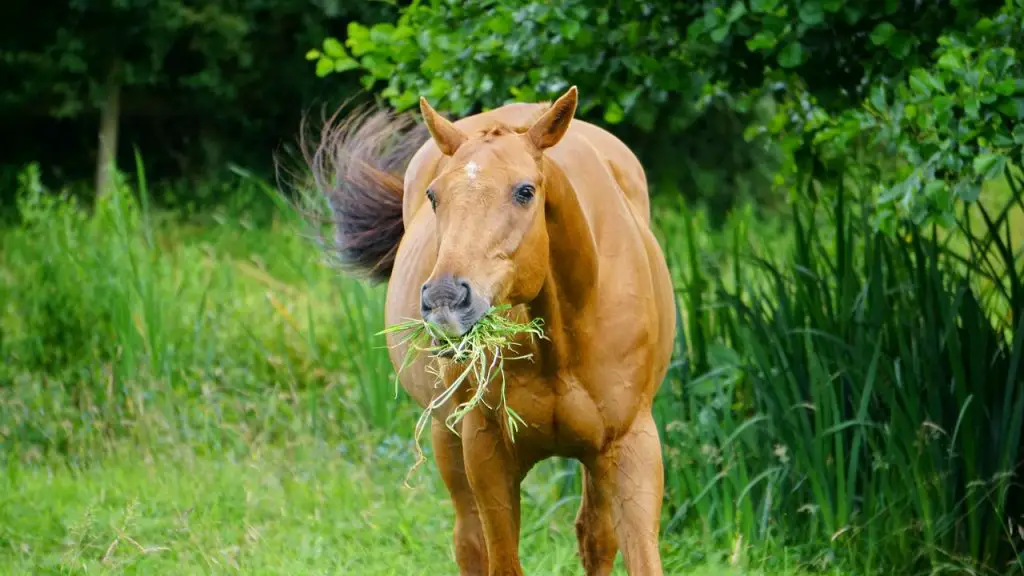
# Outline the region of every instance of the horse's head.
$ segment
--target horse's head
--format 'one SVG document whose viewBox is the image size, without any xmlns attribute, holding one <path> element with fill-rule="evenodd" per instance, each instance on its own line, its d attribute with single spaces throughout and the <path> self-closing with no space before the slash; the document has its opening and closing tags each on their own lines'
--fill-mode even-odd
<svg viewBox="0 0 1024 576">
<path fill-rule="evenodd" d="M 435 142 L 448 159 L 444 172 L 431 182 L 425 193 L 435 213 L 438 253 L 436 264 L 421 293 L 421 308 L 423 317 L 455 336 L 467 333 L 492 305 L 529 303 L 539 294 L 547 275 L 549 250 L 545 214 L 545 197 L 551 183 L 545 182 L 543 164 L 544 150 L 558 143 L 568 129 L 577 104 L 577 91 L 574 86 L 524 131 L 499 125 L 472 135 L 467 134 L 433 110 L 423 98 L 420 103 L 425 122 Z"/>
</svg>

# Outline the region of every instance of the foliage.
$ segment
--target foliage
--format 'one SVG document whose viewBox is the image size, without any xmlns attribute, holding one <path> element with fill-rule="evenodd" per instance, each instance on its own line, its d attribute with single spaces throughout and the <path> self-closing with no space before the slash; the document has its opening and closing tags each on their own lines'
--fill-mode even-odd
<svg viewBox="0 0 1024 576">
<path fill-rule="evenodd" d="M 890 160 L 868 176 L 880 180 L 875 190 L 880 206 L 877 220 L 891 231 L 896 224 L 895 216 L 907 216 L 916 224 L 937 220 L 948 228 L 953 225 L 954 201 L 976 202 L 984 182 L 1002 179 L 1009 166 L 1024 167 L 1024 68 L 1016 47 L 1024 45 L 1024 2 L 1010 2 L 994 17 L 981 19 L 968 29 L 939 37 L 933 60 L 915 68 L 899 83 L 875 85 L 863 107 L 853 108 L 833 117 L 813 114 L 806 128 L 823 157 L 833 162 L 854 152 L 854 142 L 864 143 L 874 154 Z"/>
<path fill-rule="evenodd" d="M 347 53 L 336 40 L 325 41 L 324 50 L 311 53 L 320 74 L 359 68 L 368 87 L 381 80 L 388 85 L 381 93 L 398 109 L 411 107 L 422 94 L 459 116 L 471 112 L 476 105 L 495 106 L 511 99 L 530 101 L 555 95 L 574 83 L 581 87 L 580 111 L 601 108 L 606 123 L 628 122 L 647 129 L 684 126 L 711 98 L 731 96 L 721 90 L 761 88 L 773 69 L 788 70 L 807 80 L 810 91 L 838 98 L 877 76 L 898 73 L 905 63 L 894 60 L 894 56 L 913 64 L 927 58 L 927 49 L 945 27 L 975 18 L 979 9 L 970 3 L 930 4 L 884 0 L 841 2 L 826 0 L 736 0 L 671 4 L 636 1 L 597 4 L 575 0 L 555 3 L 500 0 L 468 3 L 433 1 L 412 3 L 403 9 L 397 22 L 365 26 L 357 22 L 348 24 Z M 848 66 L 834 66 L 840 54 L 848 60 Z M 870 42 L 863 33 L 881 29 L 874 34 Z M 738 111 L 750 103 L 736 102 Z"/>
<path fill-rule="evenodd" d="M 747 186 L 764 187 L 763 179 L 744 179 L 738 174 L 757 171 L 731 155 L 755 159 L 757 167 L 780 165 L 773 179 L 785 193 L 807 172 L 807 155 L 841 158 L 860 153 L 867 177 L 884 181 L 875 194 L 882 209 L 878 221 L 892 231 L 892 215 L 910 215 L 918 224 L 930 216 L 950 224 L 953 199 L 973 200 L 979 188 L 978 173 L 997 177 L 1019 121 L 1021 70 L 1014 46 L 1021 45 L 1021 0 L 932 2 L 893 0 L 716 0 L 698 3 L 617 2 L 613 5 L 570 0 L 556 3 L 501 0 L 467 3 L 434 0 L 410 3 L 394 23 L 349 24 L 345 47 L 333 37 L 324 40 L 324 49 L 309 52 L 319 75 L 360 72 L 365 87 L 385 83 L 379 94 L 399 110 L 413 106 L 421 94 L 458 116 L 511 101 L 549 98 L 575 83 L 581 88 L 580 115 L 609 125 L 628 124 L 627 138 L 634 147 L 654 149 L 646 155 L 654 174 L 665 168 L 679 188 L 679 164 L 692 173 L 696 159 L 706 168 L 723 165 L 733 173 L 720 178 Z M 731 192 L 720 185 L 706 199 Z M 763 190 L 753 196 L 768 199 Z"/>
</svg>

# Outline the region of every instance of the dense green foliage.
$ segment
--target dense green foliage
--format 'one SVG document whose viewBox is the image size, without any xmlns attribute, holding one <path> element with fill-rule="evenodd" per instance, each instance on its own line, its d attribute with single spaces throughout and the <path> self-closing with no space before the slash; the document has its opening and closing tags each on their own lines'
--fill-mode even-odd
<svg viewBox="0 0 1024 576">
<path fill-rule="evenodd" d="M 580 115 L 614 125 L 624 123 L 646 135 L 656 177 L 663 168 L 702 160 L 706 169 L 736 170 L 749 158 L 778 167 L 773 180 L 785 192 L 805 173 L 807 156 L 845 159 L 856 150 L 867 165 L 900 163 L 907 168 L 885 171 L 875 195 L 884 208 L 877 216 L 890 227 L 890 215 L 910 215 L 919 223 L 932 216 L 950 222 L 953 199 L 975 200 L 982 180 L 1000 177 L 1007 157 L 1019 157 L 1024 130 L 1024 71 L 1016 47 L 1021 45 L 1023 2 L 952 2 L 793 0 L 731 0 L 696 3 L 619 2 L 614 5 L 575 1 L 553 3 L 508 1 L 464 3 L 436 0 L 409 4 L 395 23 L 349 24 L 345 46 L 331 37 L 310 54 L 319 75 L 360 73 L 366 86 L 384 83 L 381 95 L 398 109 L 409 108 L 422 94 L 456 116 L 515 100 L 548 99 L 574 83 L 581 89 Z M 858 175 L 877 180 L 878 172 Z"/>
</svg>

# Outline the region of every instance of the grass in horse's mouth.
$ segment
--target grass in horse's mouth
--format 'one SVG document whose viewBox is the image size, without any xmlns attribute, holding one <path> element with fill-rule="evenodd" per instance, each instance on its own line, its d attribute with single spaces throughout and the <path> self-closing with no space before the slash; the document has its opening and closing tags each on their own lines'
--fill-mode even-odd
<svg viewBox="0 0 1024 576">
<path fill-rule="evenodd" d="M 419 439 L 430 419 L 431 413 L 448 402 L 472 374 L 477 387 L 470 399 L 458 405 L 445 420 L 446 425 L 457 435 L 456 425 L 466 414 L 481 404 L 493 409 L 484 401 L 484 396 L 492 381 L 500 377 L 501 383 L 500 407 L 504 410 L 510 437 L 513 441 L 520 424 L 526 424 L 505 402 L 504 360 L 530 358 L 530 354 L 510 356 L 516 346 L 515 338 L 523 334 L 544 339 L 541 320 L 537 319 L 524 323 L 514 321 L 505 314 L 511 307 L 504 305 L 491 308 L 464 336 L 453 338 L 448 336 L 437 326 L 422 320 L 411 320 L 390 326 L 379 334 L 405 332 L 395 345 L 408 343 L 409 346 L 399 373 L 407 367 L 417 353 L 447 360 L 463 369 L 426 408 L 417 423 L 415 431 L 416 449 L 422 462 L 423 457 Z M 442 367 L 436 363 L 430 368 L 440 382 Z"/>
</svg>

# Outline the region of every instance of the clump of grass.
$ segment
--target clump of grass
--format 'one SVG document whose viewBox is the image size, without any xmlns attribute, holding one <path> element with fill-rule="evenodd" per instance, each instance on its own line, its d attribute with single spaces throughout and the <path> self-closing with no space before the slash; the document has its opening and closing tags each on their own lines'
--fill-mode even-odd
<svg viewBox="0 0 1024 576">
<path fill-rule="evenodd" d="M 425 354 L 440 359 L 445 357 L 463 370 L 427 406 L 418 420 L 415 429 L 415 444 L 419 458 L 413 470 L 424 460 L 419 440 L 434 411 L 440 408 L 453 398 L 470 376 L 476 381 L 476 388 L 472 396 L 457 406 L 445 420 L 445 425 L 457 435 L 456 424 L 470 411 L 482 404 L 492 410 L 496 408 L 487 404 L 484 397 L 492 382 L 499 379 L 501 385 L 500 408 L 504 410 L 510 439 L 514 442 L 515 434 L 523 420 L 505 401 L 504 360 L 529 359 L 533 354 L 514 355 L 517 347 L 516 337 L 526 334 L 532 338 L 545 338 L 542 327 L 542 320 L 538 318 L 525 323 L 515 321 L 505 313 L 512 308 L 508 305 L 494 306 L 463 336 L 452 338 L 437 326 L 422 319 L 412 319 L 389 327 L 378 334 L 406 333 L 395 345 L 409 344 L 399 374 L 406 368 L 417 354 Z M 429 370 L 442 382 L 442 366 L 436 362 Z"/>
</svg>

